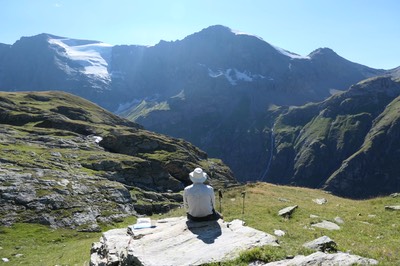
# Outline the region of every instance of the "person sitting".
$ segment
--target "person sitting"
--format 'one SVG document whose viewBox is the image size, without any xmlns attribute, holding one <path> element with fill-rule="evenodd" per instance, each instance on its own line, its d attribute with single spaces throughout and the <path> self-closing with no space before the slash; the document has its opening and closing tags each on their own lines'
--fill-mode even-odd
<svg viewBox="0 0 400 266">
<path fill-rule="evenodd" d="M 198 221 L 214 221 L 222 218 L 221 214 L 215 211 L 215 199 L 214 190 L 211 186 L 204 184 L 208 176 L 201 168 L 197 168 L 189 174 L 190 180 L 194 183 L 184 188 L 183 197 L 184 206 L 187 212 L 187 216 L 188 220 L 197 222 Z"/>
</svg>

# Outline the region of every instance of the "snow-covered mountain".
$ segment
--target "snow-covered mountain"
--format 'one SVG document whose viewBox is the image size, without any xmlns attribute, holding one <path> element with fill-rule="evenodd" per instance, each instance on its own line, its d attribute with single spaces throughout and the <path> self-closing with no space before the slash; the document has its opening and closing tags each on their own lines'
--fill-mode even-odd
<svg viewBox="0 0 400 266">
<path fill-rule="evenodd" d="M 10 91 L 31 90 L 64 90 L 88 99 L 112 111 L 116 111 L 142 124 L 148 129 L 189 140 L 213 156 L 222 158 L 235 172 L 237 177 L 243 179 L 255 178 L 261 172 L 267 155 L 269 137 L 264 134 L 264 127 L 271 123 L 266 112 L 274 105 L 299 105 L 312 101 L 323 100 L 336 91 L 345 90 L 351 85 L 366 78 L 390 73 L 389 71 L 370 68 L 344 59 L 328 48 L 317 49 L 308 55 L 302 56 L 272 45 L 257 36 L 232 30 L 223 26 L 211 26 L 180 40 L 172 42 L 161 41 L 155 46 L 120 45 L 114 46 L 97 41 L 79 40 L 46 34 L 22 38 L 12 45 L 0 45 L 0 90 Z"/>
<path fill-rule="evenodd" d="M 23 37 L 12 45 L 5 45 L 0 48 L 0 89 L 7 91 L 46 90 L 61 90 L 73 93 L 84 97 L 96 102 L 100 103 L 103 94 L 111 89 L 111 78 L 108 72 L 108 66 L 112 51 L 112 46 L 99 42 L 73 39 L 60 37 L 48 34 L 42 34 L 32 37 Z"/>
</svg>

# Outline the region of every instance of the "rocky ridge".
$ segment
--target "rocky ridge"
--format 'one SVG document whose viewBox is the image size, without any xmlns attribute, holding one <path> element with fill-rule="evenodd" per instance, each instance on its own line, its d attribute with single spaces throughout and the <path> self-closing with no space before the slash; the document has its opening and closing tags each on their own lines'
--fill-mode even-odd
<svg viewBox="0 0 400 266">
<path fill-rule="evenodd" d="M 41 223 L 55 227 L 67 227 L 85 231 L 100 231 L 99 224 L 113 222 L 130 215 L 161 213 L 180 206 L 182 199 L 180 192 L 190 181 L 187 174 L 196 166 L 203 167 L 210 175 L 210 181 L 216 188 L 237 184 L 230 170 L 219 160 L 209 159 L 205 153 L 187 142 L 147 131 L 137 124 L 118 117 L 94 104 L 75 96 L 61 92 L 33 92 L 7 93 L 1 92 L 0 97 L 0 150 L 2 155 L 0 161 L 0 224 L 7 225 L 19 222 Z"/>
</svg>

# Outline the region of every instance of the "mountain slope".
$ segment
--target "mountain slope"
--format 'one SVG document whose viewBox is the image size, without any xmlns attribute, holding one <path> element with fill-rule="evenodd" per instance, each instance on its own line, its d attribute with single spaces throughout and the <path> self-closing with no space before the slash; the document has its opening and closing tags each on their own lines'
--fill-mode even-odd
<svg viewBox="0 0 400 266">
<path fill-rule="evenodd" d="M 272 164 L 266 180 L 273 182 L 327 189 L 339 195 L 356 198 L 368 197 L 395 192 L 400 189 L 400 181 L 396 173 L 400 170 L 394 158 L 397 158 L 398 141 L 396 128 L 400 114 L 398 110 L 398 97 L 400 93 L 400 83 L 389 78 L 382 77 L 363 81 L 351 87 L 348 91 L 335 95 L 320 103 L 310 104 L 301 107 L 289 109 L 279 116 L 274 127 L 274 150 Z"/>
<path fill-rule="evenodd" d="M 329 49 L 318 49 L 306 57 L 299 56 L 273 46 L 254 36 L 243 34 L 238 34 L 223 26 L 213 26 L 187 37 L 181 41 L 173 42 L 162 42 L 143 53 L 143 61 L 149 62 L 159 60 L 155 68 L 142 68 L 137 75 L 141 77 L 149 76 L 146 71 L 150 71 L 157 78 L 153 82 L 157 83 L 151 88 L 161 88 L 157 91 L 150 91 L 144 86 L 138 90 L 153 93 L 154 97 L 136 101 L 132 108 L 119 113 L 151 130 L 186 139 L 205 150 L 211 155 L 223 159 L 233 170 L 240 180 L 255 180 L 262 176 L 270 151 L 268 128 L 273 124 L 273 120 L 266 120 L 268 106 L 279 105 L 303 104 L 312 101 L 319 101 L 329 96 L 331 91 L 343 90 L 352 84 L 369 77 L 385 73 L 385 71 L 373 69 L 345 60 Z M 133 78 L 137 69 L 128 75 Z M 132 87 L 143 82 L 132 82 Z"/>
<path fill-rule="evenodd" d="M 32 222 L 46 224 L 57 227 L 69 227 L 92 231 L 99 229 L 97 223 L 107 223 L 138 212 L 147 214 L 164 212 L 181 205 L 181 189 L 191 183 L 187 174 L 200 165 L 210 174 L 210 182 L 217 188 L 237 184 L 230 170 L 218 160 L 208 159 L 207 154 L 187 142 L 144 130 L 141 126 L 117 116 L 88 101 L 63 92 L 29 92 L 9 93 L 1 92 L 0 97 L 0 122 L 1 126 L 0 149 L 2 156 L 0 160 L 0 220 L 3 225 L 18 222 Z"/>
<path fill-rule="evenodd" d="M 149 130 L 185 139 L 204 150 L 213 157 L 222 158 L 241 180 L 254 180 L 263 177 L 264 167 L 270 156 L 270 129 L 273 123 L 268 110 L 277 105 L 302 105 L 311 101 L 320 101 L 330 96 L 332 92 L 343 90 L 365 78 L 398 72 L 375 69 L 348 61 L 327 48 L 318 49 L 306 56 L 300 56 L 273 45 L 255 36 L 234 31 L 224 26 L 215 25 L 173 42 L 160 41 L 157 45 L 149 47 L 130 45 L 112 46 L 96 41 L 78 40 L 46 34 L 22 38 L 13 45 L 0 48 L 0 89 L 5 91 L 34 90 L 62 90 L 81 96 L 142 125 Z"/>
<path fill-rule="evenodd" d="M 400 97 L 396 97 L 373 122 L 372 128 L 368 133 L 359 151 L 343 162 L 340 168 L 331 175 L 325 187 L 327 189 L 343 195 L 351 195 L 353 194 L 362 196 L 367 195 L 388 194 L 396 191 L 400 191 L 400 179 L 398 174 L 400 170 L 398 160 L 400 153 Z M 362 186 L 358 185 L 361 181 Z M 376 191 L 377 187 L 381 188 Z"/>
</svg>

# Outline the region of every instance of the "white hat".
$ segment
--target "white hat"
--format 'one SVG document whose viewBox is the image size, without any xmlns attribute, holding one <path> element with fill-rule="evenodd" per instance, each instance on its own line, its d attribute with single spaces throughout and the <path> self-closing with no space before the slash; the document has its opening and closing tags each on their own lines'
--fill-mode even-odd
<svg viewBox="0 0 400 266">
<path fill-rule="evenodd" d="M 207 178 L 207 174 L 200 168 L 195 168 L 194 171 L 189 174 L 189 176 L 192 182 L 195 183 L 203 183 Z"/>
</svg>

